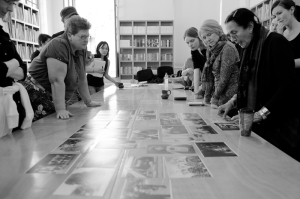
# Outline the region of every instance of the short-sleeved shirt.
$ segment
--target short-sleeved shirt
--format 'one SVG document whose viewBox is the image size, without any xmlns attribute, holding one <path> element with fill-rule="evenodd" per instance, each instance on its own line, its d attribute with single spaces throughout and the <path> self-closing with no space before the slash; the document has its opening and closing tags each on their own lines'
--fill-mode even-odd
<svg viewBox="0 0 300 199">
<path fill-rule="evenodd" d="M 46 60 L 49 58 L 53 58 L 58 60 L 66 64 L 67 64 L 67 73 L 65 79 L 65 84 L 66 88 L 65 99 L 68 100 L 72 96 L 74 91 L 78 88 L 78 80 L 86 78 L 85 74 L 86 74 L 85 68 L 86 62 L 86 50 L 75 50 L 72 46 L 68 38 L 66 32 L 47 43 L 40 53 L 40 55 L 34 59 L 30 66 L 29 71 L 30 75 L 42 86 L 47 90 L 51 92 L 51 85 L 49 80 L 47 64 Z"/>
</svg>

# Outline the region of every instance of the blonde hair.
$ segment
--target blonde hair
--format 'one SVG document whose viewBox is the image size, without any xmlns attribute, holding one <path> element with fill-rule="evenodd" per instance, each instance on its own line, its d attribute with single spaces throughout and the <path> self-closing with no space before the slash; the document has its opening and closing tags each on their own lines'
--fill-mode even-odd
<svg viewBox="0 0 300 199">
<path fill-rule="evenodd" d="M 209 20 L 205 20 L 201 26 L 198 35 L 199 33 L 199 35 L 202 40 L 202 36 L 201 35 L 205 32 L 214 33 L 218 35 L 219 36 L 225 35 L 224 34 L 223 30 L 222 28 L 217 21 L 212 19 L 207 19 Z"/>
</svg>

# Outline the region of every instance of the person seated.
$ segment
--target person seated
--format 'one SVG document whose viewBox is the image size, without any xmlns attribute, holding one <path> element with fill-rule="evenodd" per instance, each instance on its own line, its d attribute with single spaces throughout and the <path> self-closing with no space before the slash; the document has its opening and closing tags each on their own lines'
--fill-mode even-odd
<svg viewBox="0 0 300 199">
<path fill-rule="evenodd" d="M 42 48 L 51 40 L 51 36 L 50 36 L 46 34 L 40 34 L 38 37 L 39 48 L 34 52 L 31 55 L 31 63 L 33 59 L 39 55 Z"/>
<path fill-rule="evenodd" d="M 199 31 L 199 35 L 203 42 L 207 47 L 206 56 L 207 60 L 203 69 L 202 76 L 201 78 L 203 91 L 205 91 L 204 98 L 204 103 L 210 103 L 213 108 L 217 108 L 219 106 L 224 104 L 232 98 L 234 94 L 236 94 L 238 86 L 239 62 L 239 54 L 234 44 L 228 41 L 224 33 L 222 28 L 216 20 L 210 19 L 205 21 L 204 21 Z"/>
<path fill-rule="evenodd" d="M 109 75 L 110 60 L 108 59 L 109 55 L 109 46 L 107 42 L 106 41 L 102 41 L 97 45 L 96 49 L 96 53 L 94 56 L 94 58 L 99 58 L 103 61 L 105 61 L 105 65 L 104 69 L 100 69 L 99 71 L 87 71 L 87 73 L 91 73 L 96 72 L 104 75 L 103 76 L 103 77 L 97 77 L 90 74 L 87 75 L 88 86 L 90 94 L 91 95 L 99 91 L 104 89 L 104 77 L 116 85 L 118 87 L 119 87 L 124 84 L 117 82 Z M 94 64 L 94 62 L 90 63 L 93 64 Z"/>
<path fill-rule="evenodd" d="M 66 26 L 66 31 L 61 35 L 51 40 L 41 52 L 39 56 L 34 59 L 29 69 L 29 74 L 31 75 L 31 79 L 35 86 L 50 94 L 53 100 L 52 106 L 56 112 L 57 118 L 66 119 L 73 115 L 66 108 L 68 102 L 73 100 L 74 93 L 77 89 L 86 106 L 91 107 L 100 106 L 100 103 L 91 101 L 91 98 L 88 89 L 85 66 L 86 66 L 86 49 L 88 42 L 91 25 L 87 20 L 78 16 L 74 16 L 68 20 Z M 36 111 L 43 112 L 43 108 L 33 102 L 33 106 Z M 51 106 L 51 102 L 48 101 L 48 106 Z M 42 103 L 47 103 L 43 101 Z"/>
</svg>

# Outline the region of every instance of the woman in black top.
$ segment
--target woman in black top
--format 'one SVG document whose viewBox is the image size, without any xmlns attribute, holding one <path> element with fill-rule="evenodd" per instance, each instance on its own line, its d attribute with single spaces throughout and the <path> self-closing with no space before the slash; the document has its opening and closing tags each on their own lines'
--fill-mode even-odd
<svg viewBox="0 0 300 199">
<path fill-rule="evenodd" d="M 96 72 L 102 74 L 103 74 L 103 77 L 97 77 L 90 74 L 87 75 L 87 79 L 88 83 L 89 91 L 91 95 L 103 89 L 104 89 L 104 79 L 102 78 L 104 77 L 116 85 L 118 88 L 120 84 L 120 83 L 115 81 L 108 73 L 109 73 L 110 62 L 108 58 L 109 56 L 109 46 L 107 42 L 106 41 L 102 41 L 97 45 L 96 49 L 96 53 L 94 57 L 97 58 L 101 58 L 101 60 L 106 62 L 104 70 L 100 69 L 101 70 Z"/>
<path fill-rule="evenodd" d="M 295 2 L 291 0 L 279 0 L 273 3 L 271 10 L 272 14 L 272 15 L 276 17 L 277 22 L 286 28 L 283 34 L 288 41 L 290 41 L 290 43 L 292 47 L 295 63 L 296 71 L 297 85 L 300 85 L 300 21 L 299 23 L 300 7 L 296 5 L 295 6 Z M 297 93 L 300 95 L 300 91 L 298 89 Z"/>
<path fill-rule="evenodd" d="M 206 50 L 204 45 L 198 35 L 198 31 L 196 28 L 192 27 L 185 31 L 184 36 L 183 38 L 190 48 L 191 49 L 191 53 L 194 66 L 194 79 L 193 77 L 194 83 L 194 93 L 196 98 L 203 98 L 203 93 L 201 90 L 200 84 L 201 75 L 204 65 L 206 61 Z"/>
<path fill-rule="evenodd" d="M 26 63 L 25 65 L 21 58 L 16 50 L 14 43 L 10 39 L 9 34 L 4 31 L 0 25 L 0 87 L 12 86 L 15 80 L 21 80 L 25 79 L 27 71 Z M 19 0 L 0 0 L 0 18 L 4 18 L 8 12 L 12 12 L 15 5 Z M 22 105 L 21 106 L 20 93 L 16 92 L 13 96 L 14 101 L 16 102 L 19 115 L 19 127 L 23 121 L 25 117 L 25 111 Z"/>
</svg>

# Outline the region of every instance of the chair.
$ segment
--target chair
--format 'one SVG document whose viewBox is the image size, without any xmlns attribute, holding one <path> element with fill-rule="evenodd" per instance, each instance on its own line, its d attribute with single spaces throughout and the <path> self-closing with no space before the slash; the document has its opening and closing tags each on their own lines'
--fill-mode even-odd
<svg viewBox="0 0 300 199">
<path fill-rule="evenodd" d="M 149 81 L 153 79 L 154 77 L 154 75 L 151 69 L 144 69 L 137 72 L 137 79 L 139 82 L 144 81 Z"/>
<path fill-rule="evenodd" d="M 169 66 L 161 66 L 157 68 L 157 77 L 161 79 L 163 79 L 165 75 L 166 72 L 169 76 L 170 75 L 174 74 L 174 72 L 173 67 Z"/>
</svg>

